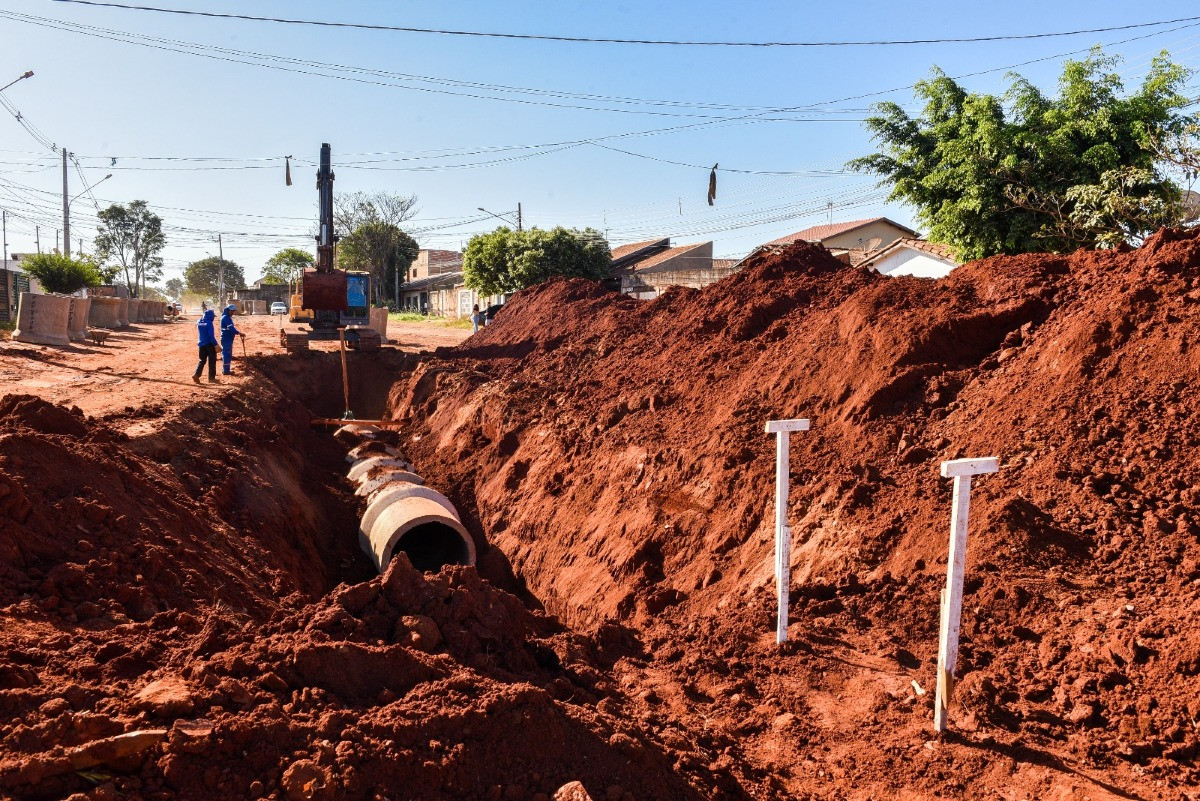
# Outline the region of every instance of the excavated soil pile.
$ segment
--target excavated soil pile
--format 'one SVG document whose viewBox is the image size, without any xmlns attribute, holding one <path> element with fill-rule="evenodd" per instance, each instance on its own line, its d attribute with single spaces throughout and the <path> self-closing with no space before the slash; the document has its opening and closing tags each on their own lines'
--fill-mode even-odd
<svg viewBox="0 0 1200 801">
<path fill-rule="evenodd" d="M 401 444 L 431 485 L 445 491 L 488 547 L 546 608 L 580 629 L 615 620 L 638 629 L 649 653 L 614 665 L 616 681 L 647 688 L 630 712 L 653 728 L 711 732 L 737 745 L 675 766 L 691 777 L 734 763 L 745 791 L 762 797 L 981 796 L 1010 788 L 1038 797 L 1185 798 L 1200 781 L 1200 701 L 1193 688 L 1200 669 L 1200 404 L 1194 379 L 1200 360 L 1200 233 L 1163 231 L 1136 251 L 994 258 L 964 266 L 942 281 L 886 277 L 842 265 L 819 248 L 803 244 L 752 259 L 743 271 L 703 291 L 671 290 L 652 302 L 637 302 L 581 281 L 553 282 L 515 296 L 497 322 L 455 349 L 441 350 L 393 389 L 390 407 L 409 423 Z M 956 736 L 930 740 L 939 590 L 944 583 L 951 486 L 937 474 L 944 458 L 998 455 L 1001 473 L 975 480 L 959 678 L 951 719 Z M 762 433 L 765 420 L 807 416 L 814 428 L 792 437 L 793 613 L 789 646 L 777 650 L 772 637 L 773 439 Z"/>
<path fill-rule="evenodd" d="M 335 380 L 328 398 L 313 392 L 314 378 L 337 370 L 337 357 L 314 354 L 306 359 L 263 360 L 259 367 L 278 381 L 188 408 L 182 417 L 160 420 L 155 434 L 130 438 L 159 413 L 151 406 L 98 420 L 26 395 L 0 397 L 0 598 L 0 797 L 30 799 L 208 799 L 545 798 L 575 779 L 607 798 L 700 798 L 738 782 L 727 769 L 705 773 L 696 791 L 673 768 L 678 754 L 696 747 L 692 738 L 664 740 L 623 712 L 631 701 L 607 675 L 614 660 L 639 648 L 630 634 L 613 625 L 588 638 L 571 635 L 557 622 L 480 579 L 473 567 L 422 575 L 400 557 L 379 577 L 357 547 L 356 502 L 344 477 L 344 447 L 309 430 L 310 413 L 291 399 L 304 396 L 324 415 L 342 400 Z"/>
</svg>

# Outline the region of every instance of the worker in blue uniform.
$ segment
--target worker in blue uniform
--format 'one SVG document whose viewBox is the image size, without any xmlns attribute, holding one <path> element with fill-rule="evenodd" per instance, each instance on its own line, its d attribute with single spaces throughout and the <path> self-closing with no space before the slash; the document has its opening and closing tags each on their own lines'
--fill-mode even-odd
<svg viewBox="0 0 1200 801">
<path fill-rule="evenodd" d="M 236 328 L 233 319 L 233 315 L 236 310 L 235 305 L 228 305 L 223 310 L 220 322 L 223 369 L 223 375 L 231 375 L 231 365 L 234 337 L 238 336 L 244 339 L 245 335 Z"/>
<path fill-rule="evenodd" d="M 199 361 L 192 379 L 197 383 L 201 382 L 200 377 L 206 363 L 208 367 L 208 380 L 216 383 L 216 349 L 217 341 L 214 334 L 214 312 L 206 308 L 197 322 L 198 335 Z"/>
</svg>

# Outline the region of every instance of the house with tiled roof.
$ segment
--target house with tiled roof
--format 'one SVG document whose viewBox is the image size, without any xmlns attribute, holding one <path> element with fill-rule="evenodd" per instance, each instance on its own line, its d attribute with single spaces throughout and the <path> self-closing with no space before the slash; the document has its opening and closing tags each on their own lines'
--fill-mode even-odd
<svg viewBox="0 0 1200 801">
<path fill-rule="evenodd" d="M 765 243 L 753 251 L 779 248 L 800 241 L 822 244 L 835 256 L 851 265 L 857 265 L 868 255 L 904 237 L 917 238 L 918 233 L 909 228 L 884 217 L 865 219 L 824 224 L 810 227 Z"/>
<path fill-rule="evenodd" d="M 959 265 L 954 249 L 945 245 L 912 238 L 902 238 L 871 254 L 859 264 L 885 275 L 894 276 L 905 275 L 930 278 L 942 278 Z"/>
<path fill-rule="evenodd" d="M 656 297 L 671 286 L 681 286 L 699 289 L 717 281 L 738 269 L 738 260 L 713 258 L 713 245 L 712 241 L 671 247 L 669 237 L 619 246 L 612 250 L 612 278 L 606 283 L 612 288 L 635 297 L 649 299 Z"/>
</svg>

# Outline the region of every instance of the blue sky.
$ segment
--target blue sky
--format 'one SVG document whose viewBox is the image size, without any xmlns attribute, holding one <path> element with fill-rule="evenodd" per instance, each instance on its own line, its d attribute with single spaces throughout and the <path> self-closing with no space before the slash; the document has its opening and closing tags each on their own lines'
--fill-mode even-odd
<svg viewBox="0 0 1200 801">
<path fill-rule="evenodd" d="M 253 280 L 270 254 L 285 246 L 307 247 L 316 207 L 313 166 L 322 142 L 332 143 L 337 191 L 383 190 L 419 196 L 419 214 L 409 225 L 423 247 L 456 249 L 499 222 L 476 207 L 505 215 L 521 203 L 526 226 L 596 227 L 615 245 L 670 235 L 676 244 L 713 240 L 717 256 L 740 257 L 757 244 L 824 221 L 884 215 L 911 225 L 909 209 L 887 203 L 871 177 L 842 172 L 844 161 L 873 150 L 861 122 L 872 102 L 887 99 L 912 107 L 911 85 L 936 65 L 956 76 L 972 91 L 1001 91 L 1007 66 L 1051 90 L 1065 54 L 1099 43 L 1125 58 L 1119 69 L 1131 87 L 1141 79 L 1152 55 L 1165 48 L 1183 65 L 1200 68 L 1200 21 L 1125 31 L 1012 41 L 896 46 L 805 48 L 681 47 L 492 39 L 214 19 L 35 0 L 6 0 L 0 11 L 0 86 L 31 68 L 36 74 L 2 95 L 43 138 L 76 154 L 88 183 L 113 175 L 93 191 L 99 206 L 143 198 L 163 217 L 168 237 L 167 278 L 192 260 L 216 253 L 216 234 Z M 920 3 L 679 2 L 659 3 L 269 2 L 161 2 L 140 4 L 191 10 L 384 25 L 583 37 L 723 41 L 893 40 L 1031 34 L 1142 23 L 1200 14 L 1195 2 L 1163 2 L 1152 6 L 1098 2 Z M 8 251 L 33 252 L 35 224 L 45 250 L 61 225 L 61 160 L 6 111 L 0 117 L 0 207 L 9 210 Z M 86 193 L 72 201 L 72 238 L 91 250 L 96 208 Z M 708 166 L 721 164 L 716 206 L 706 205 Z M 284 155 L 293 155 L 293 187 L 283 185 Z M 72 197 L 85 188 L 73 164 L 69 176 Z M 264 61 L 289 71 L 237 62 Z"/>
</svg>

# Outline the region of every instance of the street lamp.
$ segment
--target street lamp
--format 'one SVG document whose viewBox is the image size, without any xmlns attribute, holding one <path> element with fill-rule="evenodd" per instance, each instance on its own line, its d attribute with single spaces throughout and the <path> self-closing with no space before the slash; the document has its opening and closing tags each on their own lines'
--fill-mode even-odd
<svg viewBox="0 0 1200 801">
<path fill-rule="evenodd" d="M 0 92 L 4 91 L 21 80 L 29 78 L 33 76 L 34 72 L 30 70 L 24 73 L 20 76 L 4 86 L 5 87 L 0 87 Z"/>
<path fill-rule="evenodd" d="M 522 231 L 522 223 L 521 204 L 519 203 L 516 212 L 506 212 L 503 214 L 511 214 L 515 213 L 517 216 L 517 230 Z M 482 207 L 477 207 L 478 210 L 503 221 L 503 222 L 511 224 L 511 222 L 500 215 L 493 213 Z"/>
<path fill-rule="evenodd" d="M 75 196 L 66 201 L 64 205 L 64 255 L 70 256 L 70 237 L 69 208 L 71 203 L 76 199 L 89 192 L 95 187 L 106 180 L 112 177 L 110 173 L 86 188 Z M 64 174 L 64 190 L 66 186 L 65 181 L 65 171 Z"/>
</svg>

